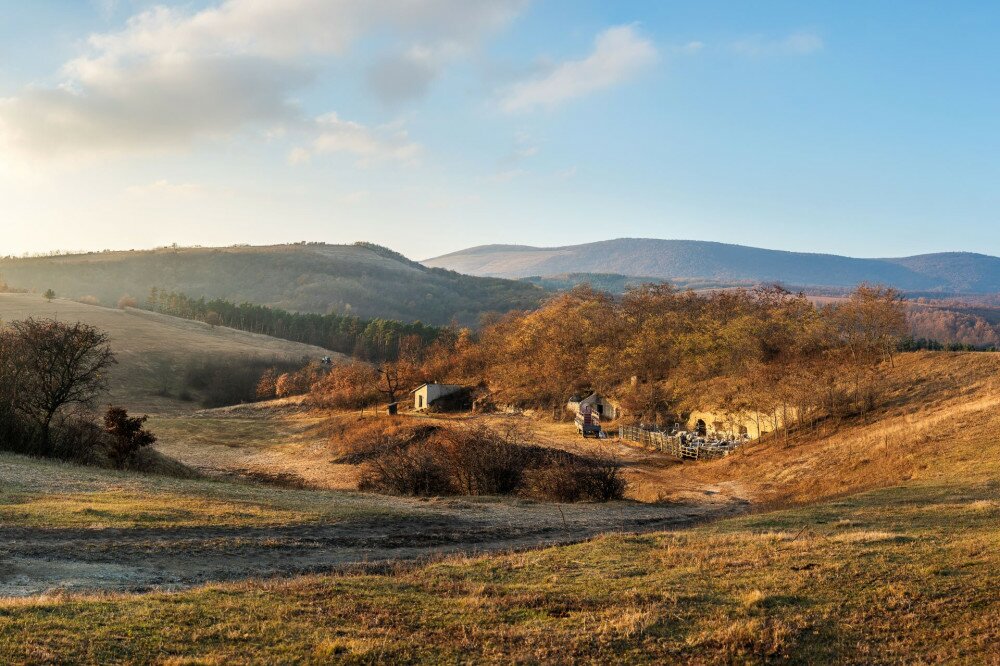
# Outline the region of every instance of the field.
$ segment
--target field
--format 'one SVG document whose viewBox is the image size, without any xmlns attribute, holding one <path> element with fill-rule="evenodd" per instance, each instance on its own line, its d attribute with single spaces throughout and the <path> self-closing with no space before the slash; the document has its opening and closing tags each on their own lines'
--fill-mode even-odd
<svg viewBox="0 0 1000 666">
<path fill-rule="evenodd" d="M 540 446 L 616 455 L 630 483 L 627 501 L 604 504 L 551 504 L 519 498 L 393 498 L 355 492 L 358 467 L 336 462 L 340 433 L 349 425 L 386 416 L 318 410 L 297 399 L 210 410 L 149 394 L 155 369 L 143 366 L 150 352 L 178 354 L 203 344 L 219 353 L 296 354 L 300 346 L 138 313 L 4 294 L 0 299 L 5 319 L 52 310 L 62 318 L 77 317 L 108 329 L 123 361 L 113 390 L 156 409 L 149 426 L 160 436 L 156 449 L 196 472 L 173 477 L 114 472 L 0 454 L 0 661 L 13 663 L 78 662 L 243 663 L 417 661 L 551 662 L 602 661 L 725 663 L 997 663 L 1000 619 L 1000 356 L 993 354 L 913 353 L 901 355 L 888 373 L 885 405 L 866 417 L 806 426 L 710 463 L 684 463 L 612 440 L 579 440 L 572 425 L 525 415 L 403 416 L 447 427 L 519 424 Z"/>
<path fill-rule="evenodd" d="M 640 535 L 607 535 L 582 544 L 498 556 L 450 558 L 424 565 L 399 565 L 381 573 L 345 573 L 278 581 L 217 584 L 174 594 L 51 597 L 32 600 L 0 602 L 0 651 L 13 661 L 154 661 L 170 663 L 486 661 L 495 663 L 601 661 L 737 663 L 995 663 L 1000 632 L 1000 535 L 997 524 L 1000 486 L 996 482 L 967 486 L 920 484 L 876 491 L 810 507 L 729 520 L 689 530 Z"/>
</svg>

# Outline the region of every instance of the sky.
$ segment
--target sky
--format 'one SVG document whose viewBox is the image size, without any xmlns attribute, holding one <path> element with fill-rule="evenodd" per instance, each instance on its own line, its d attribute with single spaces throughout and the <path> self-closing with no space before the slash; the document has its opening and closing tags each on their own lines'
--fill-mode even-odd
<svg viewBox="0 0 1000 666">
<path fill-rule="evenodd" d="M 377 242 L 419 260 L 481 244 L 567 245 L 627 236 L 711 240 L 780 249 L 866 256 L 898 256 L 955 249 L 1000 255 L 1000 4 L 994 2 L 659 0 L 202 0 L 178 3 L 131 0 L 0 0 L 0 255 L 62 251 L 299 242 Z"/>
</svg>

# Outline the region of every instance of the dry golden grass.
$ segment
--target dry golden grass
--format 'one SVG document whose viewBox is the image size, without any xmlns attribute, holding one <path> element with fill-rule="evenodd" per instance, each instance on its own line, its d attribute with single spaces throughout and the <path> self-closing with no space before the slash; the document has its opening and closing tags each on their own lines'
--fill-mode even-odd
<svg viewBox="0 0 1000 666">
<path fill-rule="evenodd" d="M 780 438 L 751 445 L 717 462 L 690 464 L 666 469 L 657 477 L 666 489 L 693 484 L 733 484 L 756 505 L 777 507 L 802 504 L 911 481 L 976 482 L 1000 476 L 1000 375 L 1000 353 L 912 353 L 900 355 L 888 376 L 887 407 L 862 419 L 825 424 L 793 434 L 787 441 Z"/>
<path fill-rule="evenodd" d="M 190 405 L 157 395 L 165 367 L 171 365 L 175 368 L 193 356 L 204 357 L 232 355 L 297 360 L 306 357 L 315 359 L 332 353 L 317 347 L 206 324 L 133 309 L 121 310 L 58 299 L 48 302 L 39 295 L 0 293 L 0 322 L 35 317 L 53 318 L 73 322 L 80 321 L 110 333 L 112 347 L 120 363 L 110 374 L 110 400 L 131 409 L 154 412 L 169 411 L 190 411 Z"/>
<path fill-rule="evenodd" d="M 91 468 L 0 453 L 0 527 L 85 528 L 128 528 L 145 527 L 166 528 L 208 526 L 217 527 L 236 527 L 297 524 L 336 521 L 352 516 L 393 513 L 393 509 L 358 496 L 193 479 L 181 479 Z"/>
<path fill-rule="evenodd" d="M 175 594 L 66 597 L 0 605 L 0 662 L 316 663 L 425 662 L 552 663 L 601 662 L 768 663 L 1000 663 L 1000 413 L 1000 354 L 905 354 L 889 378 L 889 405 L 865 422 L 849 421 L 750 447 L 740 454 L 712 463 L 661 465 L 643 452 L 633 454 L 647 492 L 664 494 L 717 488 L 752 499 L 760 507 L 786 507 L 683 531 L 641 535 L 610 535 L 581 544 L 501 556 L 450 559 L 430 565 L 401 566 L 384 574 L 304 577 L 288 581 L 214 585 Z M 560 446 L 573 443 L 558 424 L 542 427 L 542 438 Z M 260 441 L 282 437 L 260 426 Z"/>
<path fill-rule="evenodd" d="M 213 585 L 176 594 L 73 596 L 0 604 L 0 659 L 10 662 L 58 660 L 76 663 L 148 662 L 169 663 L 693 663 L 702 664 L 755 663 L 997 663 L 1000 640 L 1000 525 L 981 503 L 995 501 L 1000 488 L 995 482 L 962 487 L 921 484 L 881 490 L 811 507 L 740 518 L 680 532 L 605 536 L 586 543 L 501 556 L 447 559 L 431 565 L 401 566 L 384 574 L 304 577 L 290 581 Z"/>
</svg>

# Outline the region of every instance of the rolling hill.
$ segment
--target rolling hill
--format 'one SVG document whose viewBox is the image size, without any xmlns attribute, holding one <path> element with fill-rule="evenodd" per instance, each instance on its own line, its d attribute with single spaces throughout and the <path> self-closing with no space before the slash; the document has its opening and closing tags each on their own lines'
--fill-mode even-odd
<svg viewBox="0 0 1000 666">
<path fill-rule="evenodd" d="M 543 277 L 577 273 L 614 274 L 676 280 L 691 284 L 703 283 L 732 285 L 777 282 L 798 287 L 850 288 L 865 281 L 891 285 L 908 292 L 963 294 L 981 294 L 1000 291 L 1000 258 L 975 253 L 943 253 L 900 258 L 872 259 L 770 250 L 715 242 L 626 238 L 579 245 L 550 248 L 510 245 L 492 245 L 476 247 L 427 260 L 423 265 L 481 276 L 513 278 Z"/>
<path fill-rule="evenodd" d="M 107 332 L 119 363 L 110 371 L 108 400 L 131 409 L 152 412 L 190 411 L 194 406 L 176 399 L 175 383 L 188 367 L 226 358 L 272 362 L 300 363 L 304 358 L 315 359 L 326 355 L 341 356 L 318 347 L 172 317 L 131 308 L 125 310 L 108 308 L 59 299 L 48 302 L 37 294 L 0 294 L 0 321 L 7 322 L 31 317 L 56 319 L 67 322 L 82 322 Z"/>
<path fill-rule="evenodd" d="M 124 294 L 144 301 L 152 288 L 183 293 L 196 299 L 201 297 L 271 306 L 295 312 L 351 314 L 364 318 L 383 318 L 446 325 L 453 320 L 473 326 L 483 313 L 533 307 L 545 293 L 534 285 L 499 279 L 472 277 L 445 270 L 429 268 L 382 247 L 361 243 L 353 245 L 300 244 L 263 247 L 242 246 L 223 248 L 163 248 L 146 251 L 126 251 L 41 257 L 0 259 L 0 283 L 37 292 L 53 289 L 58 295 L 76 299 L 91 295 L 104 305 L 115 305 Z"/>
</svg>

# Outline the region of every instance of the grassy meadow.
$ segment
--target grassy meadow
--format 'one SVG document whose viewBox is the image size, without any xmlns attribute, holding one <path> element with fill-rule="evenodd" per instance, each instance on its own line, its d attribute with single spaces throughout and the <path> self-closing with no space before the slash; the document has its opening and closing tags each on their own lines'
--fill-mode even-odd
<svg viewBox="0 0 1000 666">
<path fill-rule="evenodd" d="M 996 663 L 1000 635 L 1000 482 L 973 485 L 918 485 L 880 490 L 814 506 L 728 520 L 686 531 L 639 535 L 609 535 L 576 545 L 499 556 L 448 559 L 420 566 L 400 566 L 381 575 L 308 576 L 288 581 L 215 585 L 173 594 L 66 597 L 0 602 L 0 652 L 11 662 L 305 663 L 356 662 L 572 662 L 584 661 L 722 663 Z"/>
</svg>

